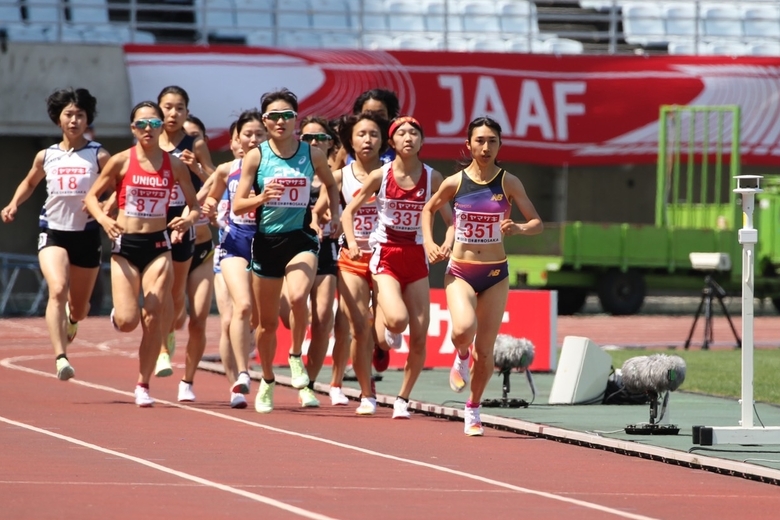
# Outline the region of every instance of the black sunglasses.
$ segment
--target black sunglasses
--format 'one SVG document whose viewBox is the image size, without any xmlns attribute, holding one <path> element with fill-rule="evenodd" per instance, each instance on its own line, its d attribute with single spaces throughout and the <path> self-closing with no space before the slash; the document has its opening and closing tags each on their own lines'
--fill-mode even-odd
<svg viewBox="0 0 780 520">
<path fill-rule="evenodd" d="M 305 133 L 300 136 L 300 140 L 305 142 L 310 143 L 314 141 L 321 142 L 332 140 L 331 136 L 325 133 Z"/>
</svg>

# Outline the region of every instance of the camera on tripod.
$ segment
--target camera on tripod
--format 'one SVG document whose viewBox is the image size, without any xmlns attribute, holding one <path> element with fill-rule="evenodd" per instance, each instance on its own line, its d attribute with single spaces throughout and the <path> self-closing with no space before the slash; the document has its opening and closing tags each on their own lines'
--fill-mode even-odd
<svg viewBox="0 0 780 520">
<path fill-rule="evenodd" d="M 732 331 L 735 339 L 737 348 L 741 348 L 741 341 L 733 323 L 727 308 L 723 301 L 726 291 L 717 282 L 712 274 L 706 274 L 701 298 L 691 329 L 683 347 L 688 350 L 698 319 L 704 311 L 704 337 L 702 345 L 702 350 L 707 350 L 713 342 L 714 337 L 712 319 L 713 298 L 717 299 Z M 699 253 L 690 253 L 689 258 L 693 269 L 706 272 L 726 272 L 731 270 L 731 262 L 729 253 L 713 252 L 703 252 Z"/>
</svg>

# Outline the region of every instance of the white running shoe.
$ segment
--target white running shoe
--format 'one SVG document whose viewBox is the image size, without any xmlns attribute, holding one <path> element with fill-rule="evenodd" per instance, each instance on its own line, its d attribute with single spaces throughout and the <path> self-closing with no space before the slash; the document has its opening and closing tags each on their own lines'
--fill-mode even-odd
<svg viewBox="0 0 780 520">
<path fill-rule="evenodd" d="M 231 389 L 231 393 L 245 394 L 245 395 L 250 393 L 250 382 L 251 380 L 248 372 L 243 371 L 238 374 L 238 377 Z"/>
<path fill-rule="evenodd" d="M 469 380 L 469 367 L 471 359 L 471 354 L 465 359 L 461 359 L 459 355 L 456 353 L 453 365 L 450 371 L 449 382 L 452 390 L 458 393 L 462 392 L 468 386 Z"/>
<path fill-rule="evenodd" d="M 470 407 L 466 406 L 464 410 L 464 433 L 468 436 L 481 436 L 485 433 L 480 419 L 480 407 Z"/>
<path fill-rule="evenodd" d="M 142 407 L 150 407 L 154 404 L 154 400 L 149 395 L 148 389 L 141 386 L 136 386 L 134 393 L 135 397 L 135 402 L 137 406 Z"/>
<path fill-rule="evenodd" d="M 178 390 L 178 402 L 195 402 L 195 395 L 192 389 L 193 385 L 180 380 Z"/>
<path fill-rule="evenodd" d="M 376 398 L 370 398 L 362 397 L 361 400 L 360 405 L 357 407 L 356 412 L 357 415 L 374 415 L 376 411 Z"/>
<path fill-rule="evenodd" d="M 349 399 L 344 393 L 341 387 L 334 387 L 332 386 L 329 391 L 329 395 L 333 406 L 343 406 L 349 404 Z"/>
<path fill-rule="evenodd" d="M 389 329 L 385 329 L 385 340 L 388 346 L 392 349 L 400 349 L 403 345 L 403 339 L 402 334 L 396 333 L 392 333 Z"/>
<path fill-rule="evenodd" d="M 232 393 L 231 391 L 230 407 L 236 409 L 243 409 L 247 407 L 247 401 L 245 395 L 240 393 Z"/>
<path fill-rule="evenodd" d="M 397 398 L 394 403 L 393 410 L 392 419 L 410 419 L 410 414 L 408 410 L 409 403 L 401 398 Z"/>
<path fill-rule="evenodd" d="M 302 407 L 319 407 L 320 403 L 314 392 L 307 387 L 299 390 L 299 401 Z"/>
<path fill-rule="evenodd" d="M 57 378 L 62 381 L 66 381 L 75 376 L 75 371 L 66 358 L 60 358 L 56 360 L 55 364 L 57 371 Z"/>
<path fill-rule="evenodd" d="M 70 344 L 74 339 L 78 331 L 78 322 L 71 322 L 71 316 L 69 302 L 66 302 L 65 308 L 66 314 L 66 320 L 67 340 Z"/>
</svg>

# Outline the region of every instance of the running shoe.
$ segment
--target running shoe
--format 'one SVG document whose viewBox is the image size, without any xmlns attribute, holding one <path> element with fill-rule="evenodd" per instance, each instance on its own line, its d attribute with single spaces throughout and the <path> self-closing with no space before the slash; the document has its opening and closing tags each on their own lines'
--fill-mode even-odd
<svg viewBox="0 0 780 520">
<path fill-rule="evenodd" d="M 236 409 L 243 409 L 247 407 L 247 402 L 244 394 L 238 393 L 232 393 L 231 391 L 230 407 Z"/>
<path fill-rule="evenodd" d="M 115 308 L 112 308 L 111 312 L 110 313 L 110 321 L 112 325 L 113 328 L 118 332 L 122 332 L 118 326 L 115 321 Z"/>
<path fill-rule="evenodd" d="M 166 338 L 166 348 L 168 352 L 169 358 L 173 359 L 176 348 L 175 332 L 170 332 Z"/>
<path fill-rule="evenodd" d="M 456 352 L 455 360 L 450 372 L 449 383 L 452 390 L 458 393 L 462 392 L 465 389 L 469 382 L 469 366 L 471 357 L 470 355 L 465 359 L 461 359 L 459 355 Z"/>
<path fill-rule="evenodd" d="M 193 391 L 193 385 L 180 380 L 178 390 L 178 402 L 195 402 L 195 395 Z"/>
<path fill-rule="evenodd" d="M 390 355 L 389 351 L 383 350 L 376 344 L 373 351 L 372 364 L 376 372 L 382 372 L 386 371 L 389 365 Z"/>
<path fill-rule="evenodd" d="M 77 334 L 78 328 L 78 322 L 72 322 L 71 319 L 69 304 L 67 301 L 65 307 L 66 316 L 67 338 L 68 343 L 72 342 Z"/>
<path fill-rule="evenodd" d="M 161 352 L 158 356 L 158 358 L 155 369 L 155 376 L 160 377 L 170 377 L 173 373 L 173 369 L 170 361 L 170 357 L 168 353 Z"/>
<path fill-rule="evenodd" d="M 273 409 L 273 396 L 275 385 L 275 381 L 269 384 L 264 381 L 266 380 L 261 380 L 260 386 L 255 401 L 255 410 L 259 413 L 270 413 Z"/>
<path fill-rule="evenodd" d="M 481 436 L 485 433 L 480 419 L 480 407 L 470 407 L 466 406 L 464 410 L 464 431 L 467 436 Z"/>
<path fill-rule="evenodd" d="M 357 407 L 356 412 L 357 415 L 374 415 L 376 412 L 376 398 L 370 398 L 362 397 L 361 400 L 360 405 Z"/>
<path fill-rule="evenodd" d="M 238 374 L 238 377 L 231 389 L 231 393 L 246 394 L 250 394 L 250 383 L 251 379 L 247 371 L 243 371 Z"/>
<path fill-rule="evenodd" d="M 56 360 L 57 378 L 62 381 L 66 381 L 75 376 L 75 371 L 66 358 L 60 358 Z"/>
<path fill-rule="evenodd" d="M 289 356 L 288 360 L 291 372 L 291 384 L 293 388 L 298 389 L 306 388 L 310 381 L 301 357 L 299 356 Z"/>
<path fill-rule="evenodd" d="M 137 406 L 142 407 L 150 407 L 154 404 L 154 400 L 149 396 L 149 392 L 147 388 L 140 386 L 136 386 L 134 393 L 135 397 L 135 402 Z"/>
<path fill-rule="evenodd" d="M 302 407 L 319 407 L 320 403 L 314 392 L 309 388 L 307 387 L 299 390 L 299 401 Z"/>
<path fill-rule="evenodd" d="M 385 329 L 385 340 L 388 346 L 393 349 L 400 349 L 403 345 L 403 339 L 402 334 L 398 333 L 392 333 L 389 329 Z"/>
<path fill-rule="evenodd" d="M 393 410 L 392 419 L 410 419 L 410 414 L 408 410 L 409 403 L 401 398 L 397 398 L 394 403 Z"/>
<path fill-rule="evenodd" d="M 336 387 L 332 386 L 329 391 L 329 395 L 333 406 L 343 406 L 349 404 L 349 399 L 344 393 L 341 387 Z"/>
</svg>

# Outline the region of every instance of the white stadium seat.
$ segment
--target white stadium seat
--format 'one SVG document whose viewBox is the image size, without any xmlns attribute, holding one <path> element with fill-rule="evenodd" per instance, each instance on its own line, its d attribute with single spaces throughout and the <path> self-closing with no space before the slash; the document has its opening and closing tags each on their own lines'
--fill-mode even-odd
<svg viewBox="0 0 780 520">
<path fill-rule="evenodd" d="M 308 0 L 285 0 L 277 4 L 277 27 L 280 29 L 306 29 L 311 27 L 309 12 L 310 6 Z"/>
<path fill-rule="evenodd" d="M 535 4 L 522 0 L 518 1 L 502 2 L 496 7 L 500 18 L 502 32 L 510 34 L 525 34 L 529 33 L 534 34 L 538 34 L 538 26 L 536 8 Z"/>
<path fill-rule="evenodd" d="M 362 37 L 362 48 L 369 50 L 379 50 L 396 49 L 397 47 L 396 42 L 392 35 L 385 33 L 370 32 L 372 33 L 365 33 Z"/>
<path fill-rule="evenodd" d="M 743 31 L 744 37 L 748 39 L 780 39 L 780 7 L 776 4 L 747 4 L 742 7 Z"/>
<path fill-rule="evenodd" d="M 426 6 L 416 1 L 396 0 L 398 1 L 392 1 L 387 4 L 387 10 L 390 30 L 401 32 L 424 32 L 426 29 L 424 18 L 425 14 L 424 7 Z"/>
<path fill-rule="evenodd" d="M 467 32 L 489 32 L 498 33 L 501 29 L 499 19 L 495 10 L 493 2 L 468 2 L 460 4 L 463 20 L 463 30 Z"/>
<path fill-rule="evenodd" d="M 549 38 L 541 42 L 540 48 L 541 52 L 546 53 L 559 55 L 564 54 L 582 54 L 584 47 L 582 43 L 576 40 L 564 38 Z"/>
<path fill-rule="evenodd" d="M 726 4 L 710 5 L 702 6 L 700 13 L 702 19 L 703 19 L 704 35 L 709 38 L 723 38 L 740 39 L 743 33 L 742 18 L 741 10 L 733 6 Z"/>
<path fill-rule="evenodd" d="M 60 4 L 59 0 L 30 0 L 27 6 L 27 20 L 36 24 L 55 24 L 60 21 L 65 22 L 64 12 L 60 8 Z"/>
<path fill-rule="evenodd" d="M 485 36 L 476 36 L 469 41 L 469 50 L 487 52 L 505 52 L 507 46 L 505 40 L 497 36 L 483 35 Z"/>
<path fill-rule="evenodd" d="M 678 40 L 669 42 L 667 52 L 671 55 L 694 55 L 698 54 L 696 47 L 695 42 L 691 40 Z M 704 44 L 700 42 L 699 46 L 699 50 L 703 49 Z"/>
<path fill-rule="evenodd" d="M 692 38 L 697 34 L 701 37 L 703 34 L 703 28 L 701 25 L 701 20 L 696 18 L 696 10 L 693 2 L 689 3 L 670 3 L 662 5 L 662 12 L 665 19 L 666 34 L 669 40 L 688 40 Z"/>
<path fill-rule="evenodd" d="M 350 29 L 349 7 L 344 0 L 317 0 L 315 8 L 312 14 L 312 24 L 315 29 Z"/>
<path fill-rule="evenodd" d="M 355 49 L 360 48 L 360 40 L 357 35 L 357 34 L 349 32 L 340 32 L 336 33 L 323 33 L 319 35 L 322 43 L 323 48 L 332 48 Z"/>
<path fill-rule="evenodd" d="M 201 25 L 200 21 L 202 17 L 203 22 L 210 32 L 216 34 L 221 34 L 232 35 L 236 26 L 236 13 L 231 0 L 201 0 L 196 2 L 195 7 L 195 19 L 197 24 Z"/>
<path fill-rule="evenodd" d="M 254 31 L 260 29 L 269 29 L 273 28 L 274 4 L 274 0 L 233 0 L 235 4 L 235 21 L 240 34 L 244 34 L 247 31 Z"/>
<path fill-rule="evenodd" d="M 443 50 L 443 42 L 441 37 L 429 37 L 418 35 L 407 35 L 403 36 L 395 37 L 396 44 L 396 48 L 402 50 L 413 50 L 426 51 Z"/>
<path fill-rule="evenodd" d="M 355 29 L 362 28 L 365 33 L 376 31 L 388 31 L 388 22 L 386 8 L 383 0 L 363 0 L 365 1 L 357 6 L 351 6 L 350 11 L 351 27 Z"/>
<path fill-rule="evenodd" d="M 742 56 L 748 54 L 748 49 L 744 43 L 732 41 L 719 41 L 717 42 L 710 42 L 704 45 L 703 45 L 701 54 L 723 56 Z"/>
<path fill-rule="evenodd" d="M 273 33 L 267 30 L 260 30 L 258 31 L 254 31 L 246 34 L 246 44 L 250 46 L 267 47 L 272 47 L 274 44 L 274 38 Z"/>
<path fill-rule="evenodd" d="M 301 48 L 318 48 L 322 47 L 319 35 L 310 31 L 279 31 L 277 35 L 277 44 L 282 47 Z"/>
<path fill-rule="evenodd" d="M 626 42 L 632 44 L 645 46 L 649 45 L 666 43 L 666 31 L 663 16 L 660 8 L 656 4 L 650 3 L 645 4 L 630 4 L 625 7 L 622 12 L 624 33 Z"/>
<path fill-rule="evenodd" d="M 755 56 L 780 56 L 780 42 L 776 41 L 762 41 L 756 40 L 746 44 L 747 54 Z"/>
</svg>

